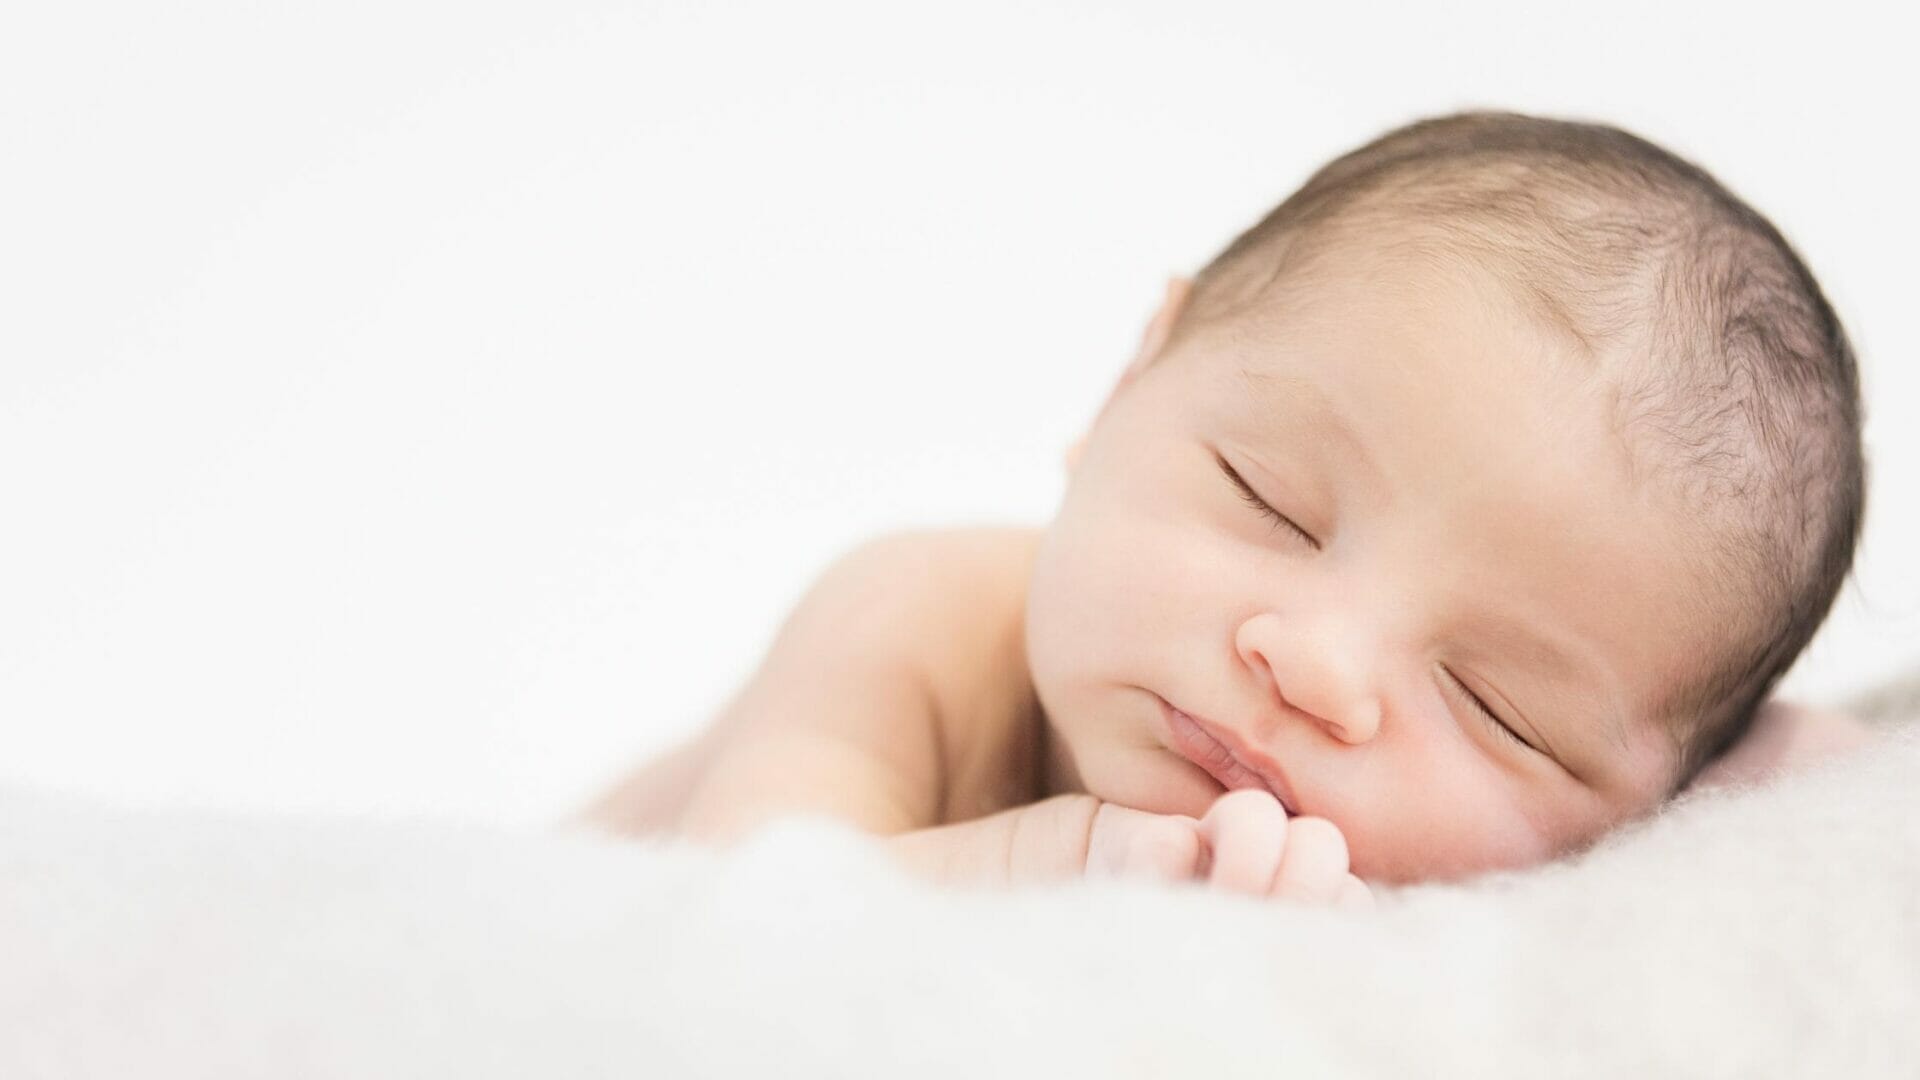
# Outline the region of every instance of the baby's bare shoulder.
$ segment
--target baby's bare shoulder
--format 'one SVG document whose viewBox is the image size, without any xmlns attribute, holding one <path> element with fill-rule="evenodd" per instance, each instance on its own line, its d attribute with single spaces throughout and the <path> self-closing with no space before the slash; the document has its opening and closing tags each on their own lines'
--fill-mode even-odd
<svg viewBox="0 0 1920 1080">
<path fill-rule="evenodd" d="M 1042 533 L 1041 529 L 1007 526 L 908 530 L 887 534 L 867 542 L 852 556 L 874 580 L 889 581 L 912 599 L 911 610 L 923 620 L 921 641 L 936 661 L 962 636 L 999 640 L 1023 621 L 1026 589 Z"/>
<path fill-rule="evenodd" d="M 981 574 L 997 575 L 1022 572 L 1030 563 L 1044 533 L 1041 528 L 1025 526 L 975 526 L 963 527 L 905 529 L 882 534 L 865 542 L 856 550 L 868 558 L 889 558 L 918 563 L 931 570 L 962 579 Z"/>
<path fill-rule="evenodd" d="M 787 620 L 755 681 L 727 718 L 740 727 L 792 731 L 796 717 L 814 717 L 812 728 L 888 761 L 894 789 L 913 795 L 907 819 L 925 825 L 967 819 L 1030 800 L 1036 788 L 1033 694 L 1023 645 L 1026 585 L 1041 531 L 1015 527 L 905 529 L 876 536 L 850 547 L 825 570 Z M 832 676 L 839 680 L 817 710 L 796 710 L 803 696 L 819 696 Z M 925 724 L 905 723 L 916 710 L 924 712 Z M 923 711 L 908 706 L 909 698 L 925 703 Z"/>
<path fill-rule="evenodd" d="M 952 668 L 956 650 L 972 645 L 1006 646 L 1003 639 L 1023 621 L 1027 583 L 1042 531 L 1035 528 L 1001 526 L 902 530 L 871 538 L 844 555 L 828 575 L 843 575 L 856 592 L 863 586 L 891 609 L 887 632 L 912 648 L 934 677 Z"/>
<path fill-rule="evenodd" d="M 1033 562 L 1044 531 L 1026 527 L 970 527 L 902 532 L 883 539 L 882 545 L 899 545 L 885 555 L 906 573 L 918 569 L 920 598 L 911 621 L 912 647 L 934 700 L 946 774 L 945 818 L 960 821 L 1032 799 L 1037 783 L 1033 750 L 1038 711 L 1026 662 L 1024 630 L 1025 600 Z"/>
<path fill-rule="evenodd" d="M 1024 568 L 1029 565 L 1040 531 L 1010 527 L 904 529 L 877 535 L 849 547 L 823 570 L 779 628 L 778 640 L 812 659 L 821 651 L 913 660 L 939 656 L 941 644 L 1004 617 L 1007 594 L 1016 590 L 1024 598 Z"/>
<path fill-rule="evenodd" d="M 849 548 L 823 571 L 785 620 L 757 671 L 706 731 L 676 753 L 629 776 L 586 812 L 586 819 L 621 832 L 683 831 L 702 836 L 729 837 L 781 812 L 827 813 L 879 832 L 898 832 L 976 816 L 1019 802 L 1032 787 L 1024 740 L 1012 736 L 1025 687 L 1022 639 L 1026 566 L 1039 534 L 1018 528 L 916 529 L 878 536 Z"/>
</svg>

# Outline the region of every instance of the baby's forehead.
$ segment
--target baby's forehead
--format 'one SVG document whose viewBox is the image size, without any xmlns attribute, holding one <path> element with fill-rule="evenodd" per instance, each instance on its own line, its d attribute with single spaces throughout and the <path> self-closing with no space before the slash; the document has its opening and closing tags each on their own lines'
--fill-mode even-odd
<svg viewBox="0 0 1920 1080">
<path fill-rule="evenodd" d="M 1376 243 L 1337 248 L 1272 279 L 1220 320 L 1205 347 L 1251 380 L 1283 380 L 1298 385 L 1338 382 L 1363 395 L 1431 382 L 1473 385 L 1492 378 L 1501 390 L 1542 398 L 1555 409 L 1589 409 L 1602 404 L 1617 411 L 1625 376 L 1624 349 L 1596 342 L 1498 265 L 1438 255 L 1415 246 L 1382 246 Z M 1388 381 L 1355 379 L 1348 376 L 1368 368 L 1390 373 Z"/>
<path fill-rule="evenodd" d="M 1530 398 L 1549 422 L 1520 433 L 1545 442 L 1563 437 L 1564 423 L 1578 416 L 1603 425 L 1605 459 L 1594 464 L 1624 469 L 1645 487 L 1642 497 L 1701 504 L 1701 480 L 1713 471 L 1699 469 L 1682 427 L 1676 427 L 1678 391 L 1655 343 L 1676 333 L 1649 324 L 1579 319 L 1506 262 L 1431 246 L 1429 233 L 1410 226 L 1401 242 L 1337 232 L 1242 299 L 1223 319 L 1208 346 L 1251 383 L 1281 381 L 1303 387 L 1345 375 L 1354 365 L 1389 370 L 1391 380 L 1345 380 L 1363 401 L 1414 386 L 1442 395 L 1487 391 L 1489 383 L 1506 399 Z M 1717 498 L 1705 509 L 1724 513 L 1737 507 Z"/>
<path fill-rule="evenodd" d="M 1678 245 L 1623 242 L 1632 227 L 1603 228 L 1590 221 L 1574 226 L 1537 207 L 1527 213 L 1496 214 L 1476 210 L 1437 212 L 1416 189 L 1388 189 L 1363 193 L 1336 212 L 1272 240 L 1266 259 L 1244 259 L 1210 273 L 1206 291 L 1219 293 L 1230 311 L 1309 314 L 1331 293 L 1348 305 L 1356 287 L 1391 301 L 1410 319 L 1440 301 L 1458 305 L 1464 298 L 1486 317 L 1525 322 L 1577 345 L 1591 367 L 1647 353 L 1659 347 L 1659 334 L 1684 339 L 1700 312 L 1663 294 Z M 1472 283 L 1472 291 L 1433 288 L 1436 280 Z M 1623 199 L 1617 215 L 1632 222 L 1632 201 Z"/>
</svg>

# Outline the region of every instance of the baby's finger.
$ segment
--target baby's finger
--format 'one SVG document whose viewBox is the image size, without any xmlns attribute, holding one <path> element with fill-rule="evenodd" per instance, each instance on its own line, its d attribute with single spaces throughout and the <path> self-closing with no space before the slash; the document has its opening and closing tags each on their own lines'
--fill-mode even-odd
<svg viewBox="0 0 1920 1080">
<path fill-rule="evenodd" d="M 1339 894 L 1335 902 L 1337 906 L 1366 910 L 1374 908 L 1376 902 L 1370 887 L 1355 875 L 1348 873 L 1340 888 Z"/>
<path fill-rule="evenodd" d="M 1333 823 L 1323 818 L 1300 817 L 1289 821 L 1287 840 L 1281 862 L 1270 891 L 1270 895 L 1311 903 L 1333 903 L 1339 898 L 1348 874 L 1348 851 L 1344 837 Z"/>
<path fill-rule="evenodd" d="M 1208 880 L 1211 887 L 1259 896 L 1266 895 L 1281 860 L 1287 841 L 1288 823 L 1285 810 L 1271 794 L 1255 790 L 1240 790 L 1218 797 L 1200 823 L 1199 831 L 1212 853 Z"/>
<path fill-rule="evenodd" d="M 1087 873 L 1093 877 L 1116 877 L 1174 882 L 1192 879 L 1201 861 L 1202 843 L 1194 819 L 1187 817 L 1155 814 L 1104 803 L 1096 813 L 1088 848 Z"/>
</svg>

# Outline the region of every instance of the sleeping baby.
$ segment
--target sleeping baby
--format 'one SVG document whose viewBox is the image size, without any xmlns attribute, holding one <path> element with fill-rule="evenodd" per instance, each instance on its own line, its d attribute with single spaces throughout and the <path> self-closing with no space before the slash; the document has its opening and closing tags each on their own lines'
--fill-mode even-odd
<svg viewBox="0 0 1920 1080">
<path fill-rule="evenodd" d="M 908 532 L 865 543 L 830 566 L 785 622 L 758 671 L 706 733 L 620 784 L 587 813 L 605 828 L 726 840 L 778 814 L 829 814 L 875 834 L 912 870 L 945 882 L 1015 883 L 1099 874 L 1199 881 L 1236 892 L 1324 903 L 1369 903 L 1369 884 L 1452 878 L 1555 859 L 1652 810 L 1784 715 L 1766 696 L 1823 619 L 1850 564 L 1863 512 L 1863 460 L 1855 358 L 1822 290 L 1777 230 L 1698 167 L 1615 127 L 1479 112 L 1415 122 L 1333 161 L 1188 281 L 1173 281 L 1132 362 L 1068 462 L 1069 484 L 1046 527 Z"/>
</svg>

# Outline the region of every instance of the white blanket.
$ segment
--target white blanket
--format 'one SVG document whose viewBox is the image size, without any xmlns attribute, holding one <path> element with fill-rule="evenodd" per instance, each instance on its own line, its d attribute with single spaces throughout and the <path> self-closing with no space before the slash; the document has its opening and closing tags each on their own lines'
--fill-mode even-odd
<svg viewBox="0 0 1920 1080">
<path fill-rule="evenodd" d="M 1913 1076 L 1920 1063 L 1920 737 L 1904 727 L 1882 747 L 1765 789 L 1695 799 L 1569 863 L 1458 887 L 1422 887 L 1388 894 L 1376 913 L 1329 912 L 1113 883 L 1000 894 L 940 892 L 901 878 L 855 835 L 819 823 L 777 825 L 731 856 L 563 833 L 522 836 L 440 824 L 110 811 L 34 792 L 0 793 L 0 1076 L 31 1077 L 1038 1076 Z"/>
</svg>

